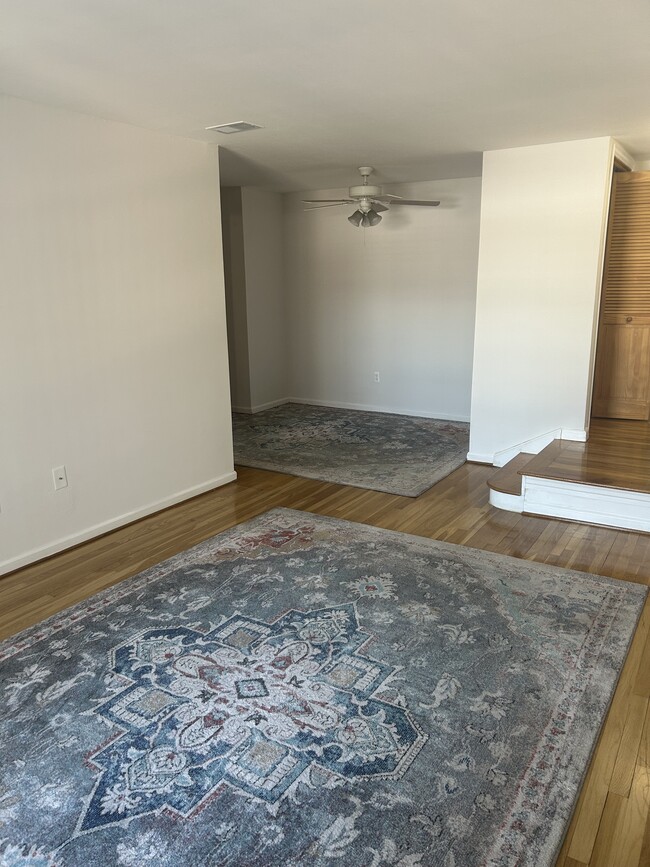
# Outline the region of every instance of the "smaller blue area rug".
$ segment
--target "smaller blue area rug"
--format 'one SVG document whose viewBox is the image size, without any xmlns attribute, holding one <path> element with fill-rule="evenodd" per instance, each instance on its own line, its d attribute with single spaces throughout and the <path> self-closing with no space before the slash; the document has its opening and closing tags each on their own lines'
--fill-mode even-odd
<svg viewBox="0 0 650 867">
<path fill-rule="evenodd" d="M 328 867 L 514 867 L 549 867 L 553 864 L 646 595 L 646 588 L 300 512 L 276 510 L 207 541 L 0 644 L 0 742 L 3 748 L 0 793 L 0 864 L 4 867 Z"/>
<path fill-rule="evenodd" d="M 417 496 L 465 462 L 469 444 L 469 425 L 465 423 L 381 413 L 293 404 L 288 404 L 253 415 L 233 414 L 235 464 L 413 497 Z"/>
</svg>

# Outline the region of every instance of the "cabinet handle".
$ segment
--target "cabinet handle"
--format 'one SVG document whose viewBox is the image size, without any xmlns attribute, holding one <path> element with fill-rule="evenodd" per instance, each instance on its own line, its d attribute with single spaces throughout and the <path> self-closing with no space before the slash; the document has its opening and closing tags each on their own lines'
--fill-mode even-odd
<svg viewBox="0 0 650 867">
<path fill-rule="evenodd" d="M 629 323 L 633 321 L 633 317 L 631 316 L 627 316 L 625 321 Z"/>
</svg>

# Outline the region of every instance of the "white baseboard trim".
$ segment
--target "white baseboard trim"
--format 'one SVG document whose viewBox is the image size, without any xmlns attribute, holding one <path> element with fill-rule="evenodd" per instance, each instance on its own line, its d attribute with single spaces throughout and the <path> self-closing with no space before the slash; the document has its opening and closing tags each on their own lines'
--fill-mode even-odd
<svg viewBox="0 0 650 867">
<path fill-rule="evenodd" d="M 586 442 L 588 438 L 588 433 L 586 430 L 582 430 L 574 429 L 576 430 L 562 428 L 561 433 L 561 439 L 580 442 Z"/>
<path fill-rule="evenodd" d="M 494 455 L 492 454 L 485 454 L 472 452 L 468 452 L 467 457 L 467 461 L 477 463 L 485 464 L 489 465 L 493 465 Z"/>
<path fill-rule="evenodd" d="M 557 428 L 505 449 L 496 452 L 492 455 L 483 455 L 480 459 L 468 456 L 468 460 L 475 460 L 492 464 L 497 467 L 502 467 L 520 453 L 537 454 L 554 440 L 559 439 L 581 442 L 586 442 L 588 438 L 588 432 L 584 430 Z"/>
<path fill-rule="evenodd" d="M 447 421 L 470 422 L 469 416 L 462 416 L 439 412 L 424 411 L 420 409 L 398 409 L 381 405 L 375 405 L 356 403 L 351 403 L 328 401 L 291 397 L 285 402 L 327 407 L 374 412 L 444 420 Z"/>
<path fill-rule="evenodd" d="M 528 513 L 632 530 L 650 532 L 650 494 L 612 488 L 527 476 L 523 475 L 523 511 Z"/>
<path fill-rule="evenodd" d="M 562 430 L 558 428 L 515 445 L 506 449 L 495 452 L 493 458 L 493 464 L 497 467 L 502 467 L 515 457 L 522 452 L 532 454 L 537 454 L 554 440 L 560 437 Z"/>
<path fill-rule="evenodd" d="M 209 481 L 177 493 L 153 503 L 123 514 L 117 517 L 90 527 L 80 532 L 59 539 L 45 546 L 32 550 L 12 559 L 0 562 L 0 575 L 10 572 L 25 566 L 128 524 L 181 502 L 224 485 L 237 479 L 237 474 L 234 470 Z"/>
<path fill-rule="evenodd" d="M 283 398 L 258 405 L 247 407 L 243 407 L 231 406 L 232 412 L 248 414 L 253 414 L 292 402 L 292 398 Z"/>
</svg>

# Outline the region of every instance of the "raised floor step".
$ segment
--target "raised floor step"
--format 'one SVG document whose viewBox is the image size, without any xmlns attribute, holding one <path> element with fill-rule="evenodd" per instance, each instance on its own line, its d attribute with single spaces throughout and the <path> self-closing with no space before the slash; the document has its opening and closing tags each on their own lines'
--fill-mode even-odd
<svg viewBox="0 0 650 867">
<path fill-rule="evenodd" d="M 487 483 L 491 490 L 510 495 L 519 496 L 522 492 L 522 476 L 520 470 L 524 468 L 535 456 L 530 454 L 521 453 L 498 470 L 489 478 Z"/>
<path fill-rule="evenodd" d="M 586 443 L 557 439 L 536 455 L 520 455 L 493 475 L 488 482 L 491 504 L 501 509 L 535 515 L 560 518 L 598 525 L 646 532 L 650 532 L 650 423 L 634 421 L 593 420 L 589 439 Z"/>
<path fill-rule="evenodd" d="M 588 442 L 583 443 L 564 440 L 555 440 L 530 460 L 526 467 L 526 475 L 586 485 L 600 486 L 650 494 L 650 449 L 647 443 L 610 439 L 592 436 Z"/>
</svg>

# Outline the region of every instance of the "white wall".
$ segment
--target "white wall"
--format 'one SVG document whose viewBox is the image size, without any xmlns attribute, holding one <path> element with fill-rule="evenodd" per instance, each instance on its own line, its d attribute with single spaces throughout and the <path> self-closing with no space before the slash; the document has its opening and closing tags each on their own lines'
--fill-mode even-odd
<svg viewBox="0 0 650 867">
<path fill-rule="evenodd" d="M 241 190 L 243 228 L 250 385 L 250 405 L 254 410 L 287 397 L 287 329 L 283 258 L 282 196 L 269 190 L 244 186 Z"/>
<path fill-rule="evenodd" d="M 553 430 L 563 430 L 578 436 L 588 425 L 591 391 L 591 377 L 607 212 L 614 147 L 609 137 L 496 151 L 484 153 L 470 445 L 470 459 L 492 462 L 496 453 Z"/>
<path fill-rule="evenodd" d="M 0 571 L 4 571 L 233 478 L 220 231 L 217 148 L 4 97 L 0 101 L 0 190 L 0 267 L 2 275 L 0 294 Z M 69 488 L 53 491 L 52 467 L 67 465 Z"/>
<path fill-rule="evenodd" d="M 463 420 L 469 419 L 479 220 L 480 177 L 397 185 L 386 190 L 410 198 L 442 200 L 439 208 L 393 207 L 378 226 L 365 230 L 354 228 L 347 220 L 353 206 L 304 213 L 302 198 L 335 198 L 348 193 L 343 190 L 323 190 L 285 196 L 285 259 L 288 299 L 291 396 L 305 401 Z M 374 383 L 374 371 L 380 374 L 380 383 Z"/>
</svg>

